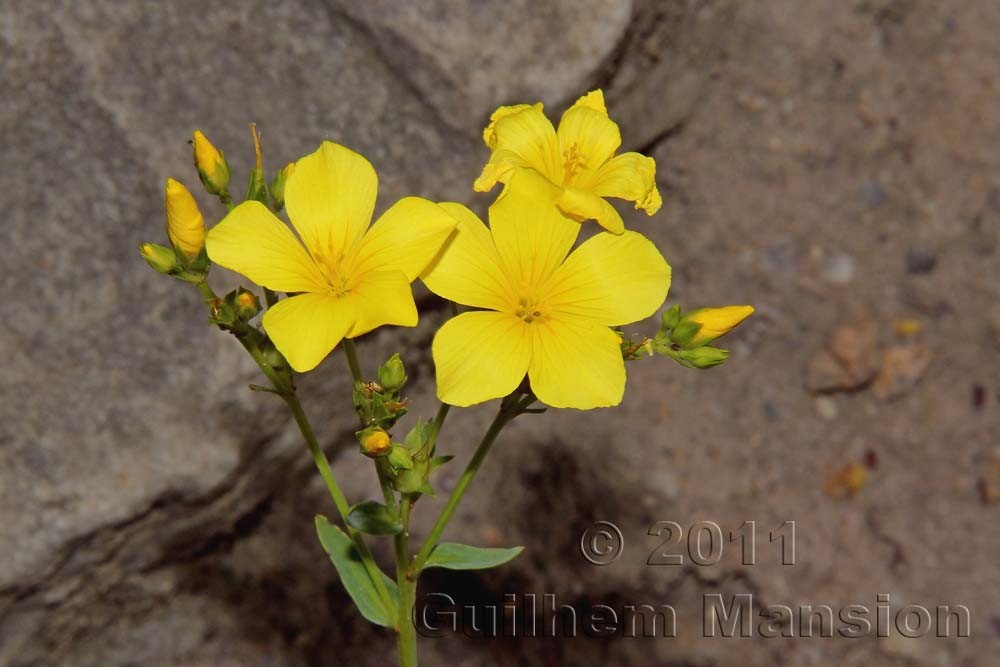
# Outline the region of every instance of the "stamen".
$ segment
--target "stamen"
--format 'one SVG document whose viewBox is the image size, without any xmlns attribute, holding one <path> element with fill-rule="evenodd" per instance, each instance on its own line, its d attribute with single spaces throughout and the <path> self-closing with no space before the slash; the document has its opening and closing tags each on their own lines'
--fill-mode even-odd
<svg viewBox="0 0 1000 667">
<path fill-rule="evenodd" d="M 587 157 L 581 153 L 578 145 L 575 141 L 563 154 L 564 162 L 564 183 L 568 182 L 587 167 Z"/>
</svg>

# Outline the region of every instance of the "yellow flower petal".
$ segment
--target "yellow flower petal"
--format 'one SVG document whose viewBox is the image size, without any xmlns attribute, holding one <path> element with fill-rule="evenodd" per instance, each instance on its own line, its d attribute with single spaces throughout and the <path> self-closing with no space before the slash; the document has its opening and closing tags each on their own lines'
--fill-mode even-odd
<svg viewBox="0 0 1000 667">
<path fill-rule="evenodd" d="M 551 123 L 544 114 L 542 103 L 530 106 L 502 107 L 493 114 L 494 120 L 484 133 L 484 138 L 494 151 L 481 176 L 476 181 L 474 187 L 477 191 L 486 191 L 492 188 L 498 180 L 506 180 L 510 171 L 517 167 L 529 166 L 557 184 L 562 180 L 562 164 L 557 137 Z"/>
<path fill-rule="evenodd" d="M 607 111 L 603 92 L 600 88 L 596 90 L 591 91 L 577 99 L 571 108 L 572 109 L 583 107 L 591 109 L 607 115 Z"/>
<path fill-rule="evenodd" d="M 473 212 L 461 204 L 445 202 L 439 205 L 458 221 L 457 228 L 438 257 L 434 260 L 422 276 L 422 280 L 432 292 L 446 299 L 465 305 L 494 310 L 507 310 L 516 300 L 516 295 L 506 274 L 489 230 Z"/>
<path fill-rule="evenodd" d="M 579 103 L 564 113 L 560 121 L 557 133 L 562 165 L 562 171 L 565 175 L 562 184 L 586 187 L 592 175 L 612 157 L 622 142 L 618 125 L 611 120 L 603 110 L 598 110 L 587 104 Z"/>
<path fill-rule="evenodd" d="M 402 271 L 411 283 L 437 255 L 457 224 L 456 220 L 437 204 L 418 197 L 407 197 L 400 200 L 385 212 L 373 225 L 358 244 L 351 262 L 352 270 L 361 273 L 374 270 L 381 271 Z"/>
<path fill-rule="evenodd" d="M 418 316 L 409 279 L 402 271 L 396 270 L 370 272 L 361 277 L 351 290 L 349 297 L 353 303 L 356 321 L 346 336 L 353 338 L 364 334 L 376 328 L 387 324 L 410 327 L 417 325 Z"/>
<path fill-rule="evenodd" d="M 605 229 L 614 234 L 620 234 L 625 230 L 624 222 L 615 208 L 608 202 L 593 192 L 571 187 L 567 187 L 561 192 L 556 201 L 557 206 L 561 212 L 581 222 L 594 219 Z"/>
<path fill-rule="evenodd" d="M 242 274 L 259 285 L 278 291 L 291 292 L 304 292 L 323 291 L 327 289 L 326 282 L 308 253 L 289 228 L 262 204 L 256 201 L 247 201 L 234 208 L 221 222 L 209 231 L 206 242 L 208 254 L 213 262 Z"/>
<path fill-rule="evenodd" d="M 608 326 L 624 325 L 644 319 L 655 313 L 665 301 L 671 281 L 671 269 L 654 244 L 637 232 L 627 231 L 620 235 L 600 233 L 581 244 L 558 269 L 546 291 L 545 301 L 553 312 L 590 320 Z"/>
<path fill-rule="evenodd" d="M 311 253 L 317 258 L 336 258 L 347 252 L 362 235 L 371 221 L 377 193 L 377 177 L 373 167 L 364 157 L 340 145 L 325 140 L 317 151 L 298 160 L 285 186 L 285 204 L 290 220 Z"/>
<path fill-rule="evenodd" d="M 569 319 L 544 318 L 531 324 L 533 337 L 533 344 L 529 375 L 532 389 L 540 401 L 552 407 L 586 409 L 619 405 L 623 396 L 626 378 L 624 363 L 617 335 L 607 327 Z"/>
<path fill-rule="evenodd" d="M 496 132 L 496 128 L 497 122 L 506 117 L 520 112 L 532 108 L 531 104 L 520 104 L 499 107 L 490 115 L 490 122 L 483 132 L 483 139 L 488 148 L 492 150 L 496 148 L 498 140 Z"/>
<path fill-rule="evenodd" d="M 286 358 L 294 370 L 301 372 L 312 370 L 334 349 L 354 323 L 355 315 L 352 299 L 339 298 L 326 294 L 304 294 L 282 300 L 267 310 L 263 318 L 263 326 L 277 348 Z"/>
<path fill-rule="evenodd" d="M 436 369 L 437 395 L 442 402 L 463 407 L 508 395 L 519 385 L 527 372 L 532 352 L 530 326 L 511 315 L 487 311 L 462 313 L 446 322 L 437 333 L 432 344 L 432 351 Z"/>
<path fill-rule="evenodd" d="M 643 210 L 649 215 L 656 213 L 663 204 L 656 183 L 656 164 L 653 158 L 638 153 L 630 152 L 616 156 L 599 169 L 593 177 L 591 185 L 592 191 L 603 197 L 615 197 L 635 202 L 635 208 Z"/>
<path fill-rule="evenodd" d="M 580 224 L 562 214 L 553 204 L 560 190 L 531 169 L 519 169 L 490 209 L 490 226 L 494 242 L 506 270 L 520 296 L 532 296 L 522 293 L 543 284 L 568 254 L 580 232 Z"/>
</svg>

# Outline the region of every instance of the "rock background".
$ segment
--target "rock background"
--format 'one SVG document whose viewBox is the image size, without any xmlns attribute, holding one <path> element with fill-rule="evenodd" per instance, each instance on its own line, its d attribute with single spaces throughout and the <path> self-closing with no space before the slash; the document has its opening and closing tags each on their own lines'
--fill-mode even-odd
<svg viewBox="0 0 1000 667">
<path fill-rule="evenodd" d="M 148 3 L 0 1 L 2 269 L 0 469 L 0 666 L 306 666 L 391 663 L 392 637 L 359 620 L 315 541 L 310 518 L 328 503 L 281 405 L 243 388 L 257 376 L 233 341 L 206 326 L 197 296 L 145 268 L 135 247 L 162 234 L 161 183 L 170 174 L 195 185 L 186 139 L 197 126 L 226 150 L 240 179 L 249 165 L 248 120 L 262 127 L 267 165 L 275 169 L 329 137 L 365 153 L 380 172 L 382 206 L 407 193 L 486 205 L 470 184 L 486 155 L 478 131 L 496 104 L 543 100 L 556 112 L 588 88 L 604 86 L 628 146 L 656 156 L 665 205 L 658 217 L 629 220 L 659 243 L 676 270 L 672 298 L 686 305 L 753 302 L 759 313 L 729 341 L 734 357 L 723 369 L 696 374 L 654 359 L 632 364 L 626 402 L 618 411 L 549 414 L 520 421 L 504 436 L 448 534 L 474 543 L 527 544 L 526 555 L 494 573 L 427 577 L 424 591 L 448 591 L 465 603 L 500 601 L 503 593 L 553 593 L 566 605 L 672 604 L 680 614 L 677 639 L 471 640 L 456 636 L 422 643 L 426 664 L 897 665 L 989 665 L 1000 633 L 997 515 L 1000 498 L 1000 293 L 996 247 L 1000 230 L 1000 5 L 987 0 L 943 4 L 926 0 L 812 0 L 518 1 Z M 876 593 L 890 593 L 893 604 L 966 604 L 973 613 L 972 639 L 702 639 L 702 594 L 755 592 L 760 604 L 875 604 Z M 751 519 L 764 531 L 797 521 L 797 564 L 783 568 L 766 536 L 758 543 L 758 565 L 742 566 L 733 547 L 716 567 L 651 567 L 644 563 L 659 541 L 645 532 L 656 520 L 715 521 L 728 531 Z M 427 314 L 418 330 L 377 334 L 361 342 L 368 372 L 402 340 L 414 381 L 414 413 L 433 411 L 429 361 L 415 356 L 443 315 L 427 297 Z M 307 403 L 332 451 L 349 441 L 354 419 L 337 406 L 347 390 L 336 354 L 303 382 Z M 580 533 L 597 519 L 615 521 L 626 536 L 625 554 L 609 568 L 591 567 L 577 552 Z M 491 411 L 488 405 L 450 419 L 441 447 L 465 459 Z M 352 499 L 375 494 L 369 467 L 348 449 L 334 464 Z M 430 510 L 418 507 L 417 534 L 427 530 Z M 442 474 L 445 488 L 461 472 L 456 464 Z M 220 289 L 236 279 L 218 272 Z"/>
</svg>

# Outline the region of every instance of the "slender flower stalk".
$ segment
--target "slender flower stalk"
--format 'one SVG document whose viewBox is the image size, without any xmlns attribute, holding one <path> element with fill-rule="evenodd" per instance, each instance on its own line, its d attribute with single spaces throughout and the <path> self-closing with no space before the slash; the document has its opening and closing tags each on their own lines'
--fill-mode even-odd
<svg viewBox="0 0 1000 667">
<path fill-rule="evenodd" d="M 487 430 L 431 530 L 411 564 L 407 575 L 412 579 L 418 577 L 423 567 L 453 515 L 501 431 L 517 416 L 523 413 L 536 399 L 532 394 L 513 397 L 508 397 L 503 401 L 497 414 Z"/>
</svg>

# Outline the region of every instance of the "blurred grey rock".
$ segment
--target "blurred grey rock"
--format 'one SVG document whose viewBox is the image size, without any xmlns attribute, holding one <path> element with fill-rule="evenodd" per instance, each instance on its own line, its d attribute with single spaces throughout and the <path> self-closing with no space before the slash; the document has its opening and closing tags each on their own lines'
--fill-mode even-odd
<svg viewBox="0 0 1000 667">
<path fill-rule="evenodd" d="M 434 109 L 443 121 L 467 133 L 476 132 L 495 108 L 503 104 L 543 102 L 550 107 L 575 99 L 593 85 L 595 75 L 613 54 L 628 27 L 631 14 L 631 0 L 559 0 L 543 3 L 525 0 L 492 3 L 440 0 L 406 3 L 383 0 L 364 2 L 333 0 L 338 11 L 362 24 L 385 61 L 392 66 L 406 87 L 414 91 Z"/>
<path fill-rule="evenodd" d="M 404 194 L 468 201 L 477 168 L 485 157 L 477 127 L 495 104 L 523 99 L 562 102 L 586 88 L 629 24 L 629 2 L 562 3 L 541 9 L 526 1 L 485 13 L 479 4 L 364 6 L 356 18 L 314 2 L 175 3 L 46 2 L 0 4 L 0 51 L 5 89 L 17 91 L 0 109 L 6 168 L 0 171 L 5 219 L 0 233 L 6 313 L 0 325 L 0 343 L 7 357 L 0 408 L 0 629 L 0 665 L 94 664 L 145 656 L 162 664 L 182 664 L 216 630 L 196 615 L 144 615 L 152 601 L 170 597 L 184 582 L 167 575 L 155 589 L 140 572 L 172 573 L 211 544 L 239 532 L 247 516 L 310 464 L 279 400 L 244 388 L 259 379 L 255 366 L 230 337 L 206 326 L 206 313 L 193 288 L 151 272 L 136 252 L 141 241 L 163 241 L 162 183 L 169 174 L 197 187 L 187 139 L 199 127 L 228 154 L 238 192 L 252 156 L 246 123 L 256 120 L 264 136 L 265 166 L 273 169 L 311 150 L 327 137 L 368 155 L 380 174 L 380 209 Z M 341 410 L 317 424 L 329 438 L 354 429 L 354 414 Z M 321 386 L 309 376 L 307 396 L 346 392 L 339 367 Z M 196 191 L 209 222 L 224 213 L 218 203 Z M 212 278 L 219 290 L 233 287 L 237 277 L 219 270 Z M 230 656 L 253 651 L 233 639 Z"/>
</svg>

